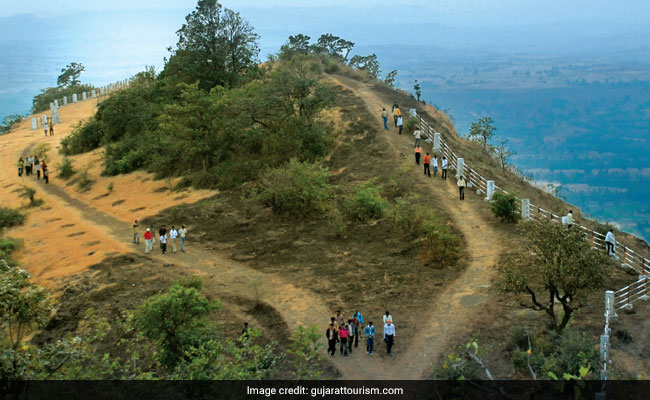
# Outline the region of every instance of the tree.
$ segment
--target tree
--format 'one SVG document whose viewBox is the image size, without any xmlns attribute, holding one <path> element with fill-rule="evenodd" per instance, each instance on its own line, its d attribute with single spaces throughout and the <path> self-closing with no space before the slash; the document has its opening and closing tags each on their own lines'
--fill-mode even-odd
<svg viewBox="0 0 650 400">
<path fill-rule="evenodd" d="M 5 117 L 2 124 L 0 124 L 0 134 L 8 133 L 12 128 L 23 120 L 23 116 L 15 114 L 13 114 Z"/>
<path fill-rule="evenodd" d="M 78 79 L 80 75 L 86 68 L 80 63 L 73 62 L 67 65 L 66 68 L 61 69 L 62 74 L 58 76 L 57 80 L 57 84 L 59 88 L 75 86 L 78 86 L 80 82 Z"/>
<path fill-rule="evenodd" d="M 392 70 L 392 71 L 388 73 L 384 81 L 385 81 L 385 83 L 392 87 L 394 87 L 395 79 L 397 74 L 397 70 Z"/>
<path fill-rule="evenodd" d="M 200 286 L 192 285 L 183 286 L 177 283 L 172 286 L 168 292 L 149 298 L 139 309 L 135 318 L 135 323 L 139 331 L 159 345 L 161 350 L 161 361 L 171 367 L 175 366 L 190 348 L 197 346 L 207 327 L 206 318 L 209 313 L 220 308 L 219 301 L 208 299 L 200 293 Z"/>
<path fill-rule="evenodd" d="M 518 221 L 519 215 L 516 211 L 516 206 L 517 198 L 512 193 L 504 194 L 506 193 L 494 192 L 492 199 L 491 209 L 495 215 L 497 217 L 501 219 L 501 221 L 514 223 Z"/>
<path fill-rule="evenodd" d="M 578 301 L 582 291 L 601 288 L 609 272 L 608 268 L 612 262 L 604 253 L 593 250 L 580 229 L 567 229 L 566 226 L 549 221 L 529 222 L 523 232 L 526 238 L 526 253 L 517 258 L 512 257 L 497 265 L 498 275 L 495 279 L 495 284 L 503 293 L 525 294 L 530 296 L 531 303 L 525 306 L 538 311 L 543 311 L 548 315 L 550 328 L 560 332 L 566 327 L 574 311 L 580 308 Z M 561 317 L 555 307 L 556 300 L 562 305 L 563 313 Z M 545 295 L 546 300 L 541 299 Z"/>
<path fill-rule="evenodd" d="M 178 82 L 193 83 L 198 80 L 201 89 L 208 90 L 218 85 L 232 87 L 238 85 L 244 76 L 256 67 L 259 50 L 257 42 L 259 37 L 250 25 L 240 17 L 239 13 L 224 8 L 215 0 L 199 0 L 196 9 L 186 17 L 186 23 L 177 31 L 178 39 L 177 46 L 167 61 L 162 76 L 175 78 Z"/>
<path fill-rule="evenodd" d="M 294 56 L 300 54 L 308 54 L 310 50 L 309 40 L 312 39 L 308 36 L 303 34 L 298 34 L 294 36 L 289 36 L 287 43 L 281 46 L 279 54 L 281 60 L 290 60 Z"/>
<path fill-rule="evenodd" d="M 312 46 L 312 51 L 317 54 L 324 53 L 328 54 L 346 62 L 350 52 L 356 43 L 349 41 L 328 33 L 320 36 L 316 44 Z"/>
<path fill-rule="evenodd" d="M 496 129 L 493 125 L 494 121 L 488 116 L 481 118 L 476 122 L 472 123 L 470 129 L 469 134 L 470 138 L 477 138 L 480 140 L 482 140 L 484 149 L 487 150 L 487 143 L 492 137 Z"/>
<path fill-rule="evenodd" d="M 494 153 L 501 166 L 503 171 L 505 172 L 505 169 L 508 164 L 508 161 L 511 156 L 517 154 L 507 146 L 508 142 L 508 139 L 497 140 L 498 146 L 494 147 Z"/>
<path fill-rule="evenodd" d="M 379 62 L 378 62 L 376 54 L 374 53 L 368 56 L 364 56 L 356 55 L 352 57 L 349 64 L 351 67 L 366 71 L 371 75 L 376 78 L 379 76 L 380 70 Z"/>
<path fill-rule="evenodd" d="M 297 330 L 294 331 L 291 337 L 291 343 L 287 353 L 293 357 L 293 379 L 301 380 L 306 379 L 319 379 L 321 372 L 317 370 L 322 359 L 320 352 L 322 345 L 320 341 L 321 336 L 318 331 L 318 327 L 313 325 L 308 328 L 299 325 Z"/>
<path fill-rule="evenodd" d="M 419 102 L 422 93 L 421 92 L 421 87 L 417 80 L 415 80 L 414 83 L 414 88 L 416 96 L 416 98 Z"/>
</svg>

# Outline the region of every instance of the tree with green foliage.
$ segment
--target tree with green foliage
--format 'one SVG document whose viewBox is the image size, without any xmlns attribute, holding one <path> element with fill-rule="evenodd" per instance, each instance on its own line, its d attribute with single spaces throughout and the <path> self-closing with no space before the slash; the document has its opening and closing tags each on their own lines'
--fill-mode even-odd
<svg viewBox="0 0 650 400">
<path fill-rule="evenodd" d="M 86 68 L 80 63 L 73 62 L 65 66 L 65 68 L 61 69 L 61 73 L 57 79 L 57 84 L 59 88 L 71 87 L 75 87 L 80 84 L 79 77 Z"/>
<path fill-rule="evenodd" d="M 303 54 L 309 54 L 310 50 L 310 46 L 309 42 L 311 38 L 309 36 L 302 34 L 298 34 L 294 36 L 289 36 L 287 43 L 281 46 L 279 56 L 281 60 L 289 60 L 296 55 Z"/>
<path fill-rule="evenodd" d="M 321 335 L 318 330 L 317 326 L 313 325 L 307 328 L 299 324 L 297 329 L 292 333 L 290 346 L 287 353 L 293 357 L 293 371 L 292 369 L 293 379 L 302 380 L 312 380 L 319 379 L 322 373 L 318 369 L 322 360 L 320 352 L 322 346 L 321 339 Z"/>
<path fill-rule="evenodd" d="M 54 87 L 49 87 L 41 90 L 41 92 L 32 99 L 32 112 L 35 113 L 47 110 L 49 109 L 51 103 L 58 99 L 60 102 L 63 97 L 67 97 L 84 92 L 89 92 L 94 89 L 94 86 L 87 84 L 82 84 L 78 83 L 74 86 Z"/>
<path fill-rule="evenodd" d="M 361 184 L 357 185 L 355 194 L 347 196 L 344 202 L 344 205 L 349 218 L 360 221 L 368 221 L 374 219 L 381 219 L 384 215 L 384 211 L 388 204 L 385 198 L 381 196 L 381 187 L 376 184 L 376 179 L 374 178 Z"/>
<path fill-rule="evenodd" d="M 256 69 L 259 50 L 257 42 L 259 38 L 250 24 L 241 18 L 240 14 L 229 9 L 224 9 L 217 0 L 199 0 L 194 11 L 187 15 L 185 24 L 177 31 L 178 39 L 176 47 L 167 61 L 162 76 L 189 84 L 199 81 L 199 87 L 203 90 L 209 90 L 216 86 L 234 87 L 246 80 L 246 76 Z"/>
<path fill-rule="evenodd" d="M 484 149 L 487 150 L 488 142 L 493 136 L 496 129 L 493 124 L 495 124 L 491 117 L 487 116 L 482 118 L 481 118 L 476 122 L 472 123 L 470 128 L 469 135 L 470 138 L 476 138 L 482 141 Z"/>
<path fill-rule="evenodd" d="M 355 44 L 354 42 L 348 41 L 337 36 L 327 33 L 320 36 L 316 44 L 311 47 L 313 53 L 318 54 L 325 53 L 337 58 L 343 62 L 347 62 L 348 56 Z"/>
<path fill-rule="evenodd" d="M 516 258 L 511 257 L 497 264 L 498 275 L 495 279 L 495 283 L 501 292 L 528 295 L 532 303 L 526 306 L 534 310 L 545 312 L 549 318 L 549 326 L 560 333 L 566 327 L 575 311 L 581 307 L 579 300 L 584 291 L 602 288 L 612 262 L 604 253 L 592 250 L 582 231 L 578 229 L 569 229 L 564 225 L 548 221 L 535 221 L 527 223 L 523 231 L 526 238 L 525 253 Z M 555 309 L 556 301 L 562 306 L 562 314 Z"/>
<path fill-rule="evenodd" d="M 416 95 L 416 99 L 419 101 L 420 101 L 421 95 L 421 87 L 417 80 L 415 80 L 414 83 L 414 90 Z"/>
<path fill-rule="evenodd" d="M 517 199 L 515 195 L 510 193 L 506 194 L 506 193 L 495 192 L 492 198 L 491 209 L 494 214 L 498 218 L 503 222 L 515 223 L 519 220 L 519 215 L 516 211 L 516 207 Z"/>
<path fill-rule="evenodd" d="M 349 63 L 351 67 L 368 72 L 372 76 L 376 78 L 380 75 L 380 66 L 375 53 L 368 56 L 363 56 L 357 55 L 353 56 Z"/>
<path fill-rule="evenodd" d="M 9 132 L 18 124 L 23 120 L 23 116 L 15 114 L 11 114 L 13 115 L 8 115 L 3 119 L 3 123 L 1 124 L 0 125 L 0 134 L 8 133 Z"/>
<path fill-rule="evenodd" d="M 219 301 L 208 299 L 200 293 L 200 286 L 194 285 L 183 286 L 177 283 L 172 286 L 168 292 L 149 298 L 139 309 L 136 314 L 135 323 L 139 331 L 143 333 L 147 338 L 157 343 L 160 348 L 160 361 L 171 367 L 175 366 L 193 346 L 198 346 L 209 326 L 206 318 L 211 312 L 220 309 Z"/>
<path fill-rule="evenodd" d="M 384 80 L 385 83 L 392 87 L 394 87 L 395 81 L 397 74 L 398 71 L 396 70 L 391 70 L 393 71 L 389 72 Z"/>
</svg>

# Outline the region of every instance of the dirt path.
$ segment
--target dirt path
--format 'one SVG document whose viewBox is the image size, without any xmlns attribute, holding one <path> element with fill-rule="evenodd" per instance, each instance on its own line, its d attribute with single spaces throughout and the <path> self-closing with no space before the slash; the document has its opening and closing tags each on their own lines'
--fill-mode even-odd
<svg viewBox="0 0 650 400">
<path fill-rule="evenodd" d="M 397 364 L 392 368 L 397 374 L 393 379 L 418 379 L 423 377 L 441 355 L 451 351 L 450 346 L 461 337 L 470 333 L 475 319 L 481 316 L 483 303 L 488 299 L 487 288 L 493 274 L 491 267 L 497 260 L 502 248 L 497 232 L 488 224 L 478 207 L 486 207 L 481 198 L 471 193 L 466 193 L 466 200 L 462 202 L 458 200 L 458 191 L 455 178 L 451 175 L 447 182 L 440 180 L 440 174 L 436 179 L 423 176 L 420 165 L 414 172 L 418 174 L 422 183 L 428 186 L 441 199 L 447 199 L 441 204 L 453 218 L 454 224 L 464 235 L 467 245 L 466 267 L 462 274 L 439 295 L 430 309 L 422 312 L 421 324 L 413 340 L 406 344 L 404 353 L 394 358 Z M 396 128 L 387 132 L 383 128 L 383 122 L 380 116 L 382 108 L 390 109 L 390 105 L 385 103 L 368 87 L 364 84 L 348 78 L 339 77 L 333 81 L 350 89 L 364 100 L 369 111 L 376 116 L 379 135 L 389 142 L 395 166 L 413 159 L 413 136 L 397 135 Z M 396 321 L 396 343 L 399 339 L 399 321 Z"/>
</svg>

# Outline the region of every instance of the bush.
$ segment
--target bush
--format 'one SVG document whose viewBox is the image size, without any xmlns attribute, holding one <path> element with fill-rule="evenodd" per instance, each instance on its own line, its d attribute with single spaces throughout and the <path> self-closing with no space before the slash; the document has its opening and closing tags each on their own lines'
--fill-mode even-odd
<svg viewBox="0 0 650 400">
<path fill-rule="evenodd" d="M 72 160 L 67 157 L 64 157 L 61 162 L 57 164 L 58 173 L 58 177 L 65 180 L 68 179 L 73 176 L 76 172 L 74 169 Z"/>
<path fill-rule="evenodd" d="M 48 143 L 38 143 L 33 150 L 33 154 L 38 157 L 41 161 L 44 161 L 47 157 L 47 153 L 50 151 L 51 147 Z"/>
<path fill-rule="evenodd" d="M 446 225 L 440 223 L 434 219 L 430 219 L 424 222 L 425 237 L 422 254 L 423 261 L 440 267 L 445 266 L 452 266 L 456 264 L 461 255 L 461 238 L 456 234 Z"/>
<path fill-rule="evenodd" d="M 95 181 L 90 178 L 89 172 L 89 168 L 87 167 L 80 173 L 78 182 L 77 183 L 77 190 L 80 191 L 87 191 L 91 188 Z"/>
<path fill-rule="evenodd" d="M 407 134 L 414 134 L 412 133 L 416 131 L 415 130 L 419 129 L 419 120 L 415 117 L 407 117 L 406 123 L 405 126 L 404 125 Z"/>
<path fill-rule="evenodd" d="M 380 194 L 381 188 L 375 185 L 375 178 L 357 186 L 356 194 L 347 197 L 344 203 L 347 214 L 352 219 L 363 221 L 367 221 L 373 219 L 381 219 L 384 214 L 384 210 L 387 206 L 387 202 Z"/>
<path fill-rule="evenodd" d="M 316 213 L 322 213 L 328 209 L 332 188 L 327 182 L 329 175 L 327 168 L 318 163 L 300 162 L 293 158 L 286 166 L 269 170 L 262 178 L 261 189 L 257 198 L 264 204 L 270 207 L 276 212 L 301 217 Z"/>
<path fill-rule="evenodd" d="M 103 132 L 102 123 L 95 117 L 93 117 L 84 124 L 80 124 L 76 126 L 72 133 L 62 140 L 60 152 L 65 155 L 72 155 L 84 153 L 100 147 L 103 142 Z"/>
<path fill-rule="evenodd" d="M 394 204 L 388 209 L 387 215 L 393 226 L 399 230 L 401 234 L 411 237 L 416 237 L 424 233 L 427 225 L 426 221 L 435 220 L 435 215 L 432 209 L 423 204 L 419 204 L 420 200 L 419 196 L 415 195 L 411 195 L 404 197 L 400 197 L 396 199 Z"/>
<path fill-rule="evenodd" d="M 0 260 L 4 260 L 10 263 L 11 257 L 13 253 L 21 248 L 23 243 L 22 240 L 18 239 L 8 238 L 4 237 L 0 237 Z"/>
<path fill-rule="evenodd" d="M 29 199 L 29 203 L 26 207 L 37 207 L 43 204 L 44 203 L 42 199 L 36 199 L 35 196 L 36 190 L 30 187 L 26 186 L 22 186 L 20 190 L 20 192 L 19 196 L 23 198 Z"/>
<path fill-rule="evenodd" d="M 101 175 L 112 176 L 129 173 L 144 166 L 150 156 L 146 153 L 151 150 L 146 146 L 146 138 L 130 137 L 117 143 L 107 145 L 105 149 L 104 162 L 104 169 Z"/>
<path fill-rule="evenodd" d="M 25 219 L 25 215 L 21 213 L 17 210 L 5 207 L 0 207 L 0 231 L 5 228 L 8 228 L 20 225 L 22 225 Z"/>
<path fill-rule="evenodd" d="M 413 164 L 410 162 L 405 162 L 395 173 L 390 176 L 389 184 L 387 192 L 389 197 L 396 197 L 404 195 L 410 192 L 412 183 L 412 178 Z"/>
<path fill-rule="evenodd" d="M 507 194 L 503 193 L 495 192 L 492 198 L 491 209 L 494 214 L 498 218 L 503 222 L 516 223 L 521 216 L 516 212 L 516 206 L 517 198 L 512 194 Z"/>
</svg>

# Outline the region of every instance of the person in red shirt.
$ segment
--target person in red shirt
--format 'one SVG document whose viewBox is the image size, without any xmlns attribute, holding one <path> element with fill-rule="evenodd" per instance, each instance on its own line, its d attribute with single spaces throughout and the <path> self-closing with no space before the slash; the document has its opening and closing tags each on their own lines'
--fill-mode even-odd
<svg viewBox="0 0 650 400">
<path fill-rule="evenodd" d="M 349 337 L 349 332 L 346 324 L 343 324 L 339 329 L 338 334 L 339 332 L 340 344 L 340 351 L 344 356 L 348 356 L 348 346 L 347 342 Z"/>
<path fill-rule="evenodd" d="M 424 169 L 424 174 L 429 176 L 430 177 L 431 176 L 430 169 L 431 158 L 428 152 L 427 152 L 423 159 Z"/>
<path fill-rule="evenodd" d="M 153 241 L 153 236 L 150 228 L 147 228 L 144 234 L 145 244 L 145 253 L 147 254 L 151 252 L 153 248 L 153 244 L 152 239 Z"/>
</svg>

